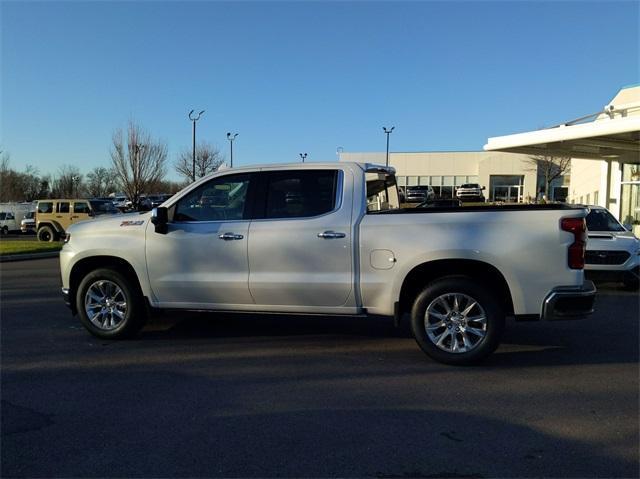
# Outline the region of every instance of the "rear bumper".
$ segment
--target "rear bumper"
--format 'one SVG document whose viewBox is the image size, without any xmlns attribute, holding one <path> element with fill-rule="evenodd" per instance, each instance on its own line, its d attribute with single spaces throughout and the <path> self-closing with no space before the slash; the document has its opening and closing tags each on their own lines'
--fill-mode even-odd
<svg viewBox="0 0 640 479">
<path fill-rule="evenodd" d="M 543 303 L 542 316 L 542 320 L 556 320 L 583 319 L 592 314 L 594 310 L 593 306 L 596 294 L 596 287 L 592 281 L 585 281 L 581 287 L 577 288 L 560 287 L 553 290 L 548 294 Z"/>
</svg>

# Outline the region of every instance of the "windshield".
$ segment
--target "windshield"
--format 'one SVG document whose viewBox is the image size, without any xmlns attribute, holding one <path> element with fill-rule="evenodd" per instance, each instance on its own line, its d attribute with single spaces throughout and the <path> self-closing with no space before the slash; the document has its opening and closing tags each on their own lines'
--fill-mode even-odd
<svg viewBox="0 0 640 479">
<path fill-rule="evenodd" d="M 592 209 L 586 218 L 586 222 L 588 230 L 593 231 L 625 231 L 625 229 L 611 214 L 607 209 Z"/>
<path fill-rule="evenodd" d="M 113 214 L 120 213 L 118 209 L 114 207 L 113 203 L 110 201 L 95 200 L 91 200 L 90 202 L 94 213 L 97 215 L 106 214 Z"/>
<path fill-rule="evenodd" d="M 479 184 L 463 184 L 459 187 L 462 188 L 479 188 Z"/>
</svg>

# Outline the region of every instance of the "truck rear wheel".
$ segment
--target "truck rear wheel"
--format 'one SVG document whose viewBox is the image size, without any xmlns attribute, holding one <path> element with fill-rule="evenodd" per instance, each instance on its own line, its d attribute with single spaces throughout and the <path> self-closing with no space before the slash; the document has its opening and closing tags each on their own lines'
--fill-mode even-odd
<svg viewBox="0 0 640 479">
<path fill-rule="evenodd" d="M 38 229 L 37 237 L 39 241 L 46 242 L 53 242 L 55 239 L 55 234 L 53 230 L 50 226 L 44 226 Z"/>
<path fill-rule="evenodd" d="M 415 300 L 411 313 L 411 323 L 414 336 L 421 349 L 429 356 L 439 362 L 455 365 L 465 365 L 477 363 L 493 352 L 498 346 L 504 329 L 505 315 L 500 303 L 488 290 L 469 277 L 461 276 L 451 276 L 438 279 L 428 284 Z"/>
<path fill-rule="evenodd" d="M 131 337 L 137 334 L 147 321 L 143 297 L 136 284 L 118 271 L 107 269 L 97 269 L 86 275 L 79 285 L 76 295 L 76 305 L 81 321 L 87 330 L 93 335 L 103 339 L 121 339 Z"/>
</svg>

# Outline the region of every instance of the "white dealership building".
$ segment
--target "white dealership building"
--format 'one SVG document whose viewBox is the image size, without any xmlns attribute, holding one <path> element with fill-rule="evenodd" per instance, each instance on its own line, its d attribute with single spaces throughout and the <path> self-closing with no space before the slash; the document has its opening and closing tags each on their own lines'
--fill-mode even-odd
<svg viewBox="0 0 640 479">
<path fill-rule="evenodd" d="M 499 152 L 467 151 L 451 151 L 447 152 L 389 152 L 389 164 L 396 169 L 397 180 L 400 187 L 422 186 L 431 185 L 437 196 L 444 198 L 452 198 L 456 188 L 466 183 L 477 183 L 485 187 L 485 197 L 492 201 L 526 202 L 536 198 L 537 176 L 535 165 L 531 161 L 530 155 Z M 339 152 L 340 161 L 353 161 L 386 164 L 386 152 L 373 152 L 363 153 Z M 566 198 L 566 188 L 562 189 L 561 184 L 554 187 L 555 197 Z"/>
<path fill-rule="evenodd" d="M 632 85 L 621 89 L 601 111 L 554 127 L 522 133 L 490 138 L 482 151 L 420 152 L 389 152 L 389 164 L 396 169 L 399 186 L 404 187 L 431 185 L 440 197 L 452 197 L 456 187 L 466 183 L 478 183 L 485 188 L 485 197 L 490 200 L 525 202 L 537 198 L 544 182 L 531 161 L 532 156 L 563 156 L 572 158 L 570 173 L 554 182 L 547 196 L 552 200 L 605 206 L 622 222 L 634 225 L 634 231 L 640 234 L 640 85 Z M 342 152 L 338 154 L 341 161 L 372 162 L 382 164 L 386 161 L 386 152 Z"/>
<path fill-rule="evenodd" d="M 594 204 L 608 208 L 621 222 L 633 226 L 634 233 L 640 236 L 640 85 L 633 85 L 623 88 L 598 112 L 550 128 L 505 136 L 490 138 L 484 148 L 488 152 L 508 152 L 535 155 L 567 156 L 572 158 L 568 199 L 574 203 Z"/>
</svg>

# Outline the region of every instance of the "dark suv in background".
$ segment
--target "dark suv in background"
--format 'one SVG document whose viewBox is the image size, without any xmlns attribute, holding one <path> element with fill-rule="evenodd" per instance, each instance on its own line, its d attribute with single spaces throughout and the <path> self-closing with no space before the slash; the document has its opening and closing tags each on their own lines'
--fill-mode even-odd
<svg viewBox="0 0 640 479">
<path fill-rule="evenodd" d="M 405 201 L 409 203 L 421 203 L 435 198 L 435 192 L 431 186 L 413 186 L 406 189 Z"/>
</svg>

